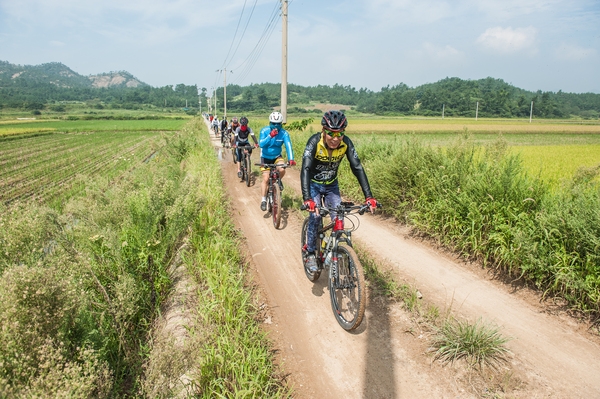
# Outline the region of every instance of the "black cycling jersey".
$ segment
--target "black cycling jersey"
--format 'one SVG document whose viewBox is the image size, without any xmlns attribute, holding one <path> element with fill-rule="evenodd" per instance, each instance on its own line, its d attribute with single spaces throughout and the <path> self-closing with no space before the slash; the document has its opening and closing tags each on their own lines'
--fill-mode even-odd
<svg viewBox="0 0 600 399">
<path fill-rule="evenodd" d="M 307 200 L 312 198 L 310 194 L 310 181 L 320 184 L 332 184 L 337 182 L 337 176 L 340 163 L 345 155 L 348 160 L 352 171 L 359 183 L 364 194 L 365 198 L 372 197 L 369 183 L 366 175 L 354 146 L 349 137 L 344 136 L 337 149 L 329 149 L 324 142 L 324 138 L 322 133 L 317 133 L 309 138 L 305 150 L 303 154 L 301 172 L 301 183 L 303 200 Z"/>
</svg>

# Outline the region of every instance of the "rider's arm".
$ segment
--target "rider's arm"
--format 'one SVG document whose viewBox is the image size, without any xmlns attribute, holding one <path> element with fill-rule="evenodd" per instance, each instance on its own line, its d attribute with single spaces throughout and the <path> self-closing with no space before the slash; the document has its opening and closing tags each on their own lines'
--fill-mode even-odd
<svg viewBox="0 0 600 399">
<path fill-rule="evenodd" d="M 283 130 L 284 134 L 284 142 L 285 144 L 288 161 L 294 160 L 294 156 L 292 146 L 291 140 L 289 134 L 286 130 Z"/>
<path fill-rule="evenodd" d="M 271 131 L 270 126 L 265 126 L 265 127 L 261 129 L 259 137 L 259 146 L 264 149 L 268 148 L 271 144 L 275 142 L 277 136 L 273 137 L 269 136 Z"/>
<path fill-rule="evenodd" d="M 301 188 L 303 200 L 307 200 L 312 198 L 310 191 L 311 172 L 315 161 L 315 156 L 317 148 L 318 141 L 320 140 L 321 134 L 319 133 L 310 137 L 308 141 L 303 154 L 301 170 L 300 172 Z"/>
<path fill-rule="evenodd" d="M 370 186 L 368 181 L 366 173 L 361 163 L 355 148 L 352 142 L 348 136 L 344 136 L 344 141 L 348 148 L 346 154 L 348 160 L 350 164 L 350 168 L 357 179 L 366 198 L 372 197 Z"/>
<path fill-rule="evenodd" d="M 252 140 L 253 140 L 255 144 L 259 144 L 258 143 L 257 139 L 252 129 L 251 128 L 247 128 L 249 129 L 249 133 L 252 138 Z"/>
</svg>

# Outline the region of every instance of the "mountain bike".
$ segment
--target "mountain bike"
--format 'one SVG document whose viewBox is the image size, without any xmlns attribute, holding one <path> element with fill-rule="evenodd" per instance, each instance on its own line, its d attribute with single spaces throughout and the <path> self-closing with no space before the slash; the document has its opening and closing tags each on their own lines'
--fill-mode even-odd
<svg viewBox="0 0 600 399">
<path fill-rule="evenodd" d="M 328 269 L 328 284 L 332 309 L 335 317 L 340 326 L 348 331 L 354 330 L 361 324 L 364 314 L 366 303 L 366 296 L 363 269 L 357 255 L 352 246 L 351 233 L 359 227 L 360 223 L 356 214 L 363 215 L 369 208 L 368 204 L 355 205 L 351 202 L 343 202 L 337 207 L 332 209 L 322 206 L 317 209 L 321 217 L 317 232 L 316 256 L 318 271 L 312 273 L 306 266 L 306 259 L 308 255 L 307 235 L 310 216 L 305 219 L 302 227 L 301 240 L 302 259 L 306 276 L 311 282 L 317 281 L 323 269 Z M 332 222 L 323 227 L 323 218 L 332 213 L 336 214 Z M 350 228 L 345 228 L 345 219 L 351 223 Z M 304 204 L 301 209 L 306 210 Z"/>
<path fill-rule="evenodd" d="M 231 137 L 232 133 L 230 128 L 227 128 L 222 137 L 221 141 L 222 145 L 225 149 L 229 149 L 231 146 Z"/>
<path fill-rule="evenodd" d="M 241 179 L 245 181 L 246 186 L 250 186 L 250 176 L 252 175 L 251 164 L 251 154 L 250 150 L 254 147 L 246 143 L 246 145 L 241 145 L 232 147 L 234 152 L 236 148 L 242 149 L 241 159 L 239 160 L 240 164 L 240 170 L 242 173 Z"/>
<path fill-rule="evenodd" d="M 279 172 L 277 168 L 287 168 L 289 164 L 255 164 L 260 167 L 269 168 L 268 190 L 266 199 L 267 201 L 267 211 L 271 212 L 274 227 L 278 229 L 280 225 L 282 209 L 281 204 L 281 192 L 284 188 Z"/>
</svg>

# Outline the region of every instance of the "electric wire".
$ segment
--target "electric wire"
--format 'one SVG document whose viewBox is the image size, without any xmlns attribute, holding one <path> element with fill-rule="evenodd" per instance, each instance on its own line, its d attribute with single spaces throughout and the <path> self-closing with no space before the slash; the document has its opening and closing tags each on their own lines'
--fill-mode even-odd
<svg viewBox="0 0 600 399">
<path fill-rule="evenodd" d="M 232 84 L 235 84 L 244 80 L 248 75 L 258 60 L 276 26 L 277 17 L 279 16 L 279 2 L 277 2 L 271 14 L 269 21 L 257 43 L 249 55 L 236 69 L 244 67 L 241 72 L 237 74 Z"/>
<path fill-rule="evenodd" d="M 228 60 L 231 53 L 231 49 L 232 49 L 236 39 L 238 30 L 243 17 L 244 12 L 246 5 L 247 0 L 245 0 L 238 21 L 234 35 L 227 54 L 224 61 L 222 67 L 219 69 L 226 69 L 227 67 Z M 243 36 L 240 38 L 240 42 L 242 40 Z"/>
</svg>

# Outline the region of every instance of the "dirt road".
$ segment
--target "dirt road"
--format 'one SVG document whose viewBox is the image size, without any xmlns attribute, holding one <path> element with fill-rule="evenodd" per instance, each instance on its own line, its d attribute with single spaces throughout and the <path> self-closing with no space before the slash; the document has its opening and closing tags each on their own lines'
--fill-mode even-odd
<svg viewBox="0 0 600 399">
<path fill-rule="evenodd" d="M 340 328 L 332 315 L 327 288 L 323 276 L 315 285 L 307 280 L 302 269 L 299 245 L 301 221 L 293 211 L 285 212 L 281 229 L 275 230 L 268 214 L 259 210 L 260 184 L 257 167 L 253 167 L 255 183 L 248 187 L 238 179 L 230 153 L 223 156 L 218 140 L 213 142 L 222 160 L 222 167 L 236 225 L 246 237 L 246 248 L 252 260 L 250 264 L 266 303 L 265 326 L 279 351 L 278 360 L 299 398 L 461 398 L 494 397 L 545 398 L 600 398 L 600 347 L 598 339 L 585 331 L 580 324 L 565 317 L 548 314 L 533 294 L 501 284 L 479 269 L 456 261 L 425 243 L 408 237 L 405 229 L 378 216 L 366 215 L 361 218 L 360 228 L 352 237 L 392 267 L 394 274 L 416 286 L 424 296 L 423 300 L 471 320 L 482 319 L 500 326 L 503 335 L 513 338 L 507 345 L 513 353 L 500 381 L 491 381 L 489 386 L 475 386 L 461 365 L 444 366 L 432 361 L 432 355 L 428 352 L 427 331 L 420 331 L 419 326 L 401 306 L 376 297 L 368 302 L 365 320 L 356 332 L 348 333 Z M 290 168 L 284 180 L 285 192 L 300 193 L 299 171 Z M 252 163 L 259 161 L 259 151 L 254 151 Z"/>
</svg>

